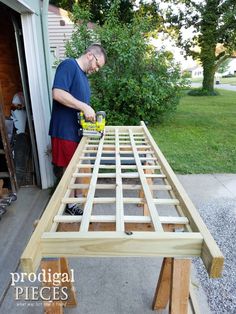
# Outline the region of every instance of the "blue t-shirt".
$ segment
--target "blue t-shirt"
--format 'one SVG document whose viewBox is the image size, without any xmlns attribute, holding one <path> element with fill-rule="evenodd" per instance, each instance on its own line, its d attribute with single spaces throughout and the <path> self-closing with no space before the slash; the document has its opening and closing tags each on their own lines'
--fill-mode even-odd
<svg viewBox="0 0 236 314">
<path fill-rule="evenodd" d="M 90 88 L 88 79 L 85 72 L 82 70 L 75 59 L 70 58 L 65 60 L 60 63 L 57 69 L 54 80 L 53 88 L 56 88 L 64 90 L 70 93 L 74 97 L 79 100 L 89 105 L 90 99 Z M 49 135 L 52 137 L 79 142 L 81 138 L 78 133 L 80 126 L 78 123 L 78 118 L 77 114 L 79 111 L 61 104 L 55 100 L 53 100 L 53 105 L 51 118 L 49 131 Z"/>
</svg>

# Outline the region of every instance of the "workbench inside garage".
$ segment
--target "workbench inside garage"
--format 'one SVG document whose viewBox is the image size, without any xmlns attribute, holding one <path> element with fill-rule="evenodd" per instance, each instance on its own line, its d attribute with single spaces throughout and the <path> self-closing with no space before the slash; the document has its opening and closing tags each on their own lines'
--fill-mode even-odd
<svg viewBox="0 0 236 314">
<path fill-rule="evenodd" d="M 75 153 L 34 232 L 22 256 L 21 261 L 22 270 L 27 273 L 36 271 L 43 258 L 43 267 L 47 267 L 47 259 L 58 258 L 58 263 L 69 268 L 65 258 L 85 256 L 89 257 L 120 256 L 124 257 L 137 256 L 158 256 L 164 258 L 153 302 L 153 309 L 160 309 L 166 307 L 169 301 L 170 313 L 187 313 L 188 305 L 191 258 L 197 256 L 201 257 L 210 277 L 216 278 L 221 275 L 224 259 L 221 252 L 185 191 L 143 122 L 138 126 L 106 126 L 104 135 L 101 139 L 87 137 L 83 138 Z M 77 202 L 83 205 L 85 213 L 81 216 L 70 216 L 64 214 L 66 204 Z M 83 196 L 79 198 L 70 197 L 72 189 L 78 189 L 83 191 Z"/>
</svg>

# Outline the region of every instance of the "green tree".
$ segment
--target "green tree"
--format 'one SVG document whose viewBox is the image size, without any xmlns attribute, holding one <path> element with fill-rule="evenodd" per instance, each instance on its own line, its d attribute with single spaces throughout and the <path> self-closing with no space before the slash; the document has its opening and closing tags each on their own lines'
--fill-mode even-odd
<svg viewBox="0 0 236 314">
<path fill-rule="evenodd" d="M 149 20 L 149 25 L 151 28 L 151 33 L 152 37 L 155 33 L 153 33 L 155 30 L 156 34 L 161 31 L 163 30 L 164 22 L 163 16 L 160 13 L 159 3 L 155 0 L 150 1 L 140 0 L 138 5 L 137 8 L 136 15 L 140 16 Z"/>
<path fill-rule="evenodd" d="M 172 26 L 174 26 L 178 31 L 178 44 L 185 49 L 187 55 L 191 56 L 196 60 L 200 60 L 203 67 L 203 82 L 202 89 L 210 94 L 214 94 L 214 76 L 221 63 L 231 56 L 233 51 L 236 49 L 236 4 L 235 0 L 204 0 L 200 1 L 194 0 L 166 0 L 170 5 L 166 15 Z M 194 32 L 194 37 L 189 40 L 185 40 L 181 31 L 189 28 L 192 27 Z M 181 5 L 176 13 L 176 4 Z M 198 47 L 200 48 L 198 52 L 193 48 Z M 217 49 L 221 43 L 221 50 Z M 175 7 L 173 11 L 173 3 Z"/>
<path fill-rule="evenodd" d="M 49 0 L 50 4 L 52 4 L 62 8 L 71 12 L 73 9 L 73 5 L 77 3 L 82 8 L 89 11 L 90 13 L 90 22 L 99 23 L 97 24 L 103 25 L 105 22 L 106 17 L 109 12 L 112 5 L 112 1 L 106 0 L 53 0 Z M 135 4 L 135 0 L 121 0 L 120 3 L 119 11 L 118 16 L 119 14 L 119 20 L 125 22 L 130 22 L 132 19 L 134 14 L 134 10 L 133 9 Z"/>
<path fill-rule="evenodd" d="M 78 2 L 78 0 L 49 0 L 49 3 L 56 6 L 64 9 L 70 11 L 72 11 L 73 7 L 74 4 Z"/>
<path fill-rule="evenodd" d="M 79 3 L 80 7 L 89 10 L 91 14 L 91 21 L 99 24 L 102 25 L 105 23 L 106 17 L 108 15 L 112 5 L 113 1 L 103 0 L 80 0 Z M 136 0 L 120 0 L 120 5 L 117 13 L 120 21 L 124 22 L 126 23 L 131 21 L 133 17 L 134 12 L 133 9 L 135 1 Z"/>
<path fill-rule="evenodd" d="M 168 53 L 157 53 L 152 45 L 148 44 L 148 39 L 145 35 L 150 28 L 148 20 L 144 19 L 139 16 L 130 23 L 123 24 L 119 20 L 119 1 L 115 0 L 112 5 L 111 9 L 103 26 L 97 26 L 92 33 L 86 27 L 90 15 L 76 5 L 74 13 L 75 18 L 80 17 L 84 23 L 75 25 L 75 31 L 72 40 L 67 43 L 66 50 L 69 56 L 76 57 L 81 54 L 86 46 L 95 41 L 99 40 L 106 50 L 108 55 L 108 63 L 102 70 L 91 76 L 92 92 L 93 96 L 91 102 L 92 106 L 97 110 L 106 110 L 108 118 L 108 123 L 116 125 L 119 124 L 139 124 L 140 119 L 153 124 L 162 119 L 165 114 L 175 110 L 179 100 L 179 95 L 183 83 L 180 79 L 180 71 L 174 64 L 172 55 Z"/>
<path fill-rule="evenodd" d="M 217 72 L 222 73 L 226 72 L 229 68 L 230 59 L 227 59 L 223 61 L 219 66 Z"/>
</svg>

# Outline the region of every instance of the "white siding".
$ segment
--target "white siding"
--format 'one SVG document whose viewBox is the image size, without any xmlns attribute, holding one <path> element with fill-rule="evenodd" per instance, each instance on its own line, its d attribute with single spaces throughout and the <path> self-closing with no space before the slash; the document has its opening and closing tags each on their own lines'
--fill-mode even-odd
<svg viewBox="0 0 236 314">
<path fill-rule="evenodd" d="M 199 78 L 203 77 L 203 71 L 202 67 L 199 66 L 195 68 L 192 70 L 192 78 Z"/>
<path fill-rule="evenodd" d="M 229 66 L 228 70 L 226 74 L 236 74 L 236 58 L 232 58 L 229 64 Z"/>
<path fill-rule="evenodd" d="M 64 59 L 65 57 L 65 42 L 71 37 L 73 30 L 74 25 L 73 23 L 68 17 L 57 14 L 49 11 L 48 14 L 48 27 L 49 43 L 51 54 L 55 61 L 59 59 Z M 60 26 L 60 22 L 62 19 L 65 23 L 66 24 L 64 26 Z"/>
</svg>

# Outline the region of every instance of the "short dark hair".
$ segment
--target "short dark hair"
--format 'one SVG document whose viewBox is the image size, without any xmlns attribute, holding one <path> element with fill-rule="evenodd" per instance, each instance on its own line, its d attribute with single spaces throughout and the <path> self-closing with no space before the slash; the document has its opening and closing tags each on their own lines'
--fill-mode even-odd
<svg viewBox="0 0 236 314">
<path fill-rule="evenodd" d="M 107 55 L 105 50 L 100 44 L 96 44 L 96 43 L 91 45 L 85 50 L 84 54 L 86 54 L 88 52 L 92 52 L 97 55 L 103 55 L 105 63 L 107 62 Z"/>
</svg>

